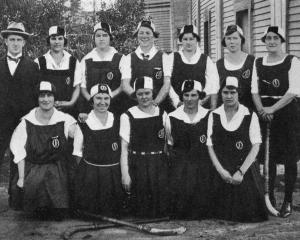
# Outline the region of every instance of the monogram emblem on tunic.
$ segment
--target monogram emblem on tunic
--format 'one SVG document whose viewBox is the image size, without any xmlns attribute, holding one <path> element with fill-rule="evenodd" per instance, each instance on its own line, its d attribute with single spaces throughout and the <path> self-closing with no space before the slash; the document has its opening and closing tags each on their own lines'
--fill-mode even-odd
<svg viewBox="0 0 300 240">
<path fill-rule="evenodd" d="M 118 143 L 116 142 L 115 141 L 112 145 L 112 149 L 113 151 L 117 151 L 118 147 Z"/>
<path fill-rule="evenodd" d="M 59 136 L 56 136 L 51 138 L 52 140 L 51 139 L 51 143 L 53 147 L 53 148 L 58 149 L 60 145 L 60 142 L 58 138 L 59 138 Z"/>
<path fill-rule="evenodd" d="M 155 79 L 160 80 L 162 78 L 163 72 L 161 68 L 155 68 L 153 69 L 157 71 L 155 74 Z"/>
<path fill-rule="evenodd" d="M 103 91 L 107 91 L 107 87 L 104 85 L 100 85 L 100 90 Z"/>
<path fill-rule="evenodd" d="M 278 88 L 280 85 L 280 81 L 278 79 L 274 79 L 272 82 L 272 85 L 276 88 Z"/>
<path fill-rule="evenodd" d="M 207 136 L 203 135 L 201 136 L 200 137 L 200 141 L 202 144 L 206 142 L 206 137 Z"/>
<path fill-rule="evenodd" d="M 107 75 L 106 75 L 108 80 L 112 80 L 114 76 L 112 72 L 108 72 Z"/>
<path fill-rule="evenodd" d="M 71 78 L 69 77 L 67 77 L 65 81 L 67 85 L 70 85 L 71 81 Z"/>
<path fill-rule="evenodd" d="M 159 129 L 158 136 L 160 138 L 164 138 L 165 136 L 165 129 L 164 128 L 160 130 Z"/>
<path fill-rule="evenodd" d="M 242 77 L 245 79 L 246 79 L 250 77 L 250 69 L 247 69 L 244 73 L 243 71 Z"/>
<path fill-rule="evenodd" d="M 238 150 L 242 150 L 243 148 L 243 142 L 242 141 L 238 141 L 237 143 L 236 141 L 236 147 Z"/>
</svg>

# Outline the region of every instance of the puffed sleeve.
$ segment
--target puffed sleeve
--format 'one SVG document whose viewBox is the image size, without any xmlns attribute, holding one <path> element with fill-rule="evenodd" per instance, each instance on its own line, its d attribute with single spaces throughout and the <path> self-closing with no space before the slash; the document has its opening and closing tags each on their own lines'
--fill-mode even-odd
<svg viewBox="0 0 300 240">
<path fill-rule="evenodd" d="M 204 90 L 207 95 L 216 94 L 218 93 L 220 87 L 219 84 L 219 77 L 218 72 L 216 66 L 208 56 L 207 58 L 207 62 L 205 75 L 206 79 L 206 84 Z"/>
<path fill-rule="evenodd" d="M 254 94 L 258 94 L 258 79 L 256 65 L 256 60 L 257 60 L 256 58 L 254 62 L 253 69 L 251 83 L 251 93 Z"/>
<path fill-rule="evenodd" d="M 125 141 L 129 143 L 130 139 L 130 123 L 128 115 L 125 113 L 123 113 L 120 118 L 120 129 L 119 134 L 121 138 L 125 140 Z"/>
<path fill-rule="evenodd" d="M 254 112 L 253 112 L 250 124 L 249 130 L 249 134 L 250 140 L 252 144 L 262 143 L 262 140 L 260 130 L 260 126 L 258 118 L 256 113 Z"/>
<path fill-rule="evenodd" d="M 208 118 L 207 134 L 207 141 L 206 145 L 209 146 L 213 146 L 213 145 L 211 137 L 213 133 L 213 113 L 211 112 Z"/>
<path fill-rule="evenodd" d="M 167 139 L 169 145 L 173 145 L 173 139 L 171 133 L 171 124 L 169 115 L 167 115 L 166 120 L 165 126 Z"/>
<path fill-rule="evenodd" d="M 73 155 L 76 156 L 81 157 L 83 156 L 82 151 L 83 153 L 83 135 L 81 130 L 79 126 L 77 124 L 76 129 L 74 134 L 73 151 Z"/>
<path fill-rule="evenodd" d="M 174 57 L 173 53 L 169 54 L 164 53 L 162 57 L 163 66 L 164 76 L 169 77 L 171 77 L 173 69 L 173 62 Z"/>
<path fill-rule="evenodd" d="M 128 56 L 124 56 L 121 58 L 119 66 L 122 77 L 122 79 L 131 79 L 132 74 L 131 73 L 131 54 L 126 55 Z"/>
<path fill-rule="evenodd" d="M 85 58 L 83 58 L 80 63 L 79 65 L 79 69 L 80 75 L 79 74 L 81 81 L 80 79 L 81 85 L 82 88 L 86 88 L 86 63 Z"/>
<path fill-rule="evenodd" d="M 18 163 L 26 157 L 27 155 L 25 147 L 27 139 L 26 123 L 25 120 L 22 120 L 13 133 L 12 136 L 10 144 L 10 149 L 14 156 L 14 157 L 13 161 L 17 164 Z"/>
<path fill-rule="evenodd" d="M 289 88 L 287 92 L 292 94 L 296 94 L 299 98 L 300 96 L 300 83 L 299 79 L 300 73 L 300 60 L 296 57 L 295 56 L 292 60 L 291 67 L 289 73 Z"/>
<path fill-rule="evenodd" d="M 74 80 L 73 87 L 75 87 L 80 84 L 82 83 L 82 77 L 80 64 L 78 60 L 76 60 L 76 63 L 74 75 Z"/>
<path fill-rule="evenodd" d="M 64 124 L 65 130 L 65 135 L 68 139 L 68 137 L 74 138 L 75 130 L 76 130 L 77 122 L 71 115 L 67 114 L 65 114 L 65 126 Z"/>
</svg>

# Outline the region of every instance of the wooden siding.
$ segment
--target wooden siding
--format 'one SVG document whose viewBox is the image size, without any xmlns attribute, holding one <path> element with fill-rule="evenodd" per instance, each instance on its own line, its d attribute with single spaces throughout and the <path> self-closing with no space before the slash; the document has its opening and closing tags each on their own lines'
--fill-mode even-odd
<svg viewBox="0 0 300 240">
<path fill-rule="evenodd" d="M 159 49 L 161 49 L 165 51 L 170 51 L 171 49 L 171 29 L 170 18 L 171 20 L 170 11 L 170 1 L 164 0 L 165 1 L 159 0 L 146 0 L 145 3 L 145 12 L 146 14 L 151 16 L 156 28 L 156 29 L 160 34 L 159 38 L 157 39 L 156 43 Z"/>
<path fill-rule="evenodd" d="M 253 38 L 252 40 L 253 54 L 257 56 L 261 56 L 265 54 L 266 53 L 266 49 L 264 44 L 261 40 L 262 35 L 265 30 L 271 23 L 271 14 L 270 16 L 271 9 L 270 4 L 270 0 L 253 0 L 252 22 L 252 34 Z"/>
<path fill-rule="evenodd" d="M 286 37 L 287 35 L 287 49 L 289 54 L 292 54 L 298 56 L 296 57 L 300 57 L 300 0 L 290 0 L 289 3 L 288 7 L 287 22 L 287 32 Z"/>
</svg>

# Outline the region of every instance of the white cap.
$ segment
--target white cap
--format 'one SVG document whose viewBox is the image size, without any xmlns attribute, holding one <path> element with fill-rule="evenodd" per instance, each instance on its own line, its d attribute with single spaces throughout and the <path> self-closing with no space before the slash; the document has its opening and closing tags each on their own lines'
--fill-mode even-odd
<svg viewBox="0 0 300 240">
<path fill-rule="evenodd" d="M 93 98 L 96 94 L 101 93 L 106 93 L 111 97 L 112 97 L 112 93 L 110 87 L 106 84 L 97 84 L 95 85 L 91 88 L 90 93 L 91 98 Z"/>
<path fill-rule="evenodd" d="M 39 91 L 46 91 L 53 92 L 52 86 L 50 82 L 44 81 L 42 81 L 40 82 Z"/>
<path fill-rule="evenodd" d="M 203 88 L 200 82 L 199 81 L 191 80 L 185 80 L 182 85 L 181 90 L 183 93 L 184 89 L 186 91 L 196 90 L 200 92 L 204 91 L 203 90 Z"/>
<path fill-rule="evenodd" d="M 225 86 L 232 86 L 238 88 L 238 79 L 235 77 L 230 76 L 226 78 L 226 81 Z"/>
<path fill-rule="evenodd" d="M 138 91 L 136 90 L 144 88 L 151 89 L 153 90 L 153 80 L 152 78 L 147 76 L 142 76 L 144 77 L 140 77 L 135 80 L 134 85 L 134 91 Z"/>
</svg>

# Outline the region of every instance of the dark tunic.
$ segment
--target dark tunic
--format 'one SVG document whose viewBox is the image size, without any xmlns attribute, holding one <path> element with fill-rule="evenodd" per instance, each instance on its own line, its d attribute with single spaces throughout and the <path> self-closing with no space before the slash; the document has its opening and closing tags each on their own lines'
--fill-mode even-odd
<svg viewBox="0 0 300 240">
<path fill-rule="evenodd" d="M 153 217 L 167 215 L 168 200 L 167 202 L 167 164 L 166 157 L 164 153 L 165 133 L 163 123 L 163 112 L 161 109 L 159 116 L 156 116 L 148 118 L 134 118 L 128 110 L 126 113 L 129 117 L 131 131 L 130 132 L 129 155 L 129 172 L 132 182 L 132 204 L 133 206 L 132 213 L 140 217 Z"/>
<path fill-rule="evenodd" d="M 153 78 L 153 83 L 154 87 L 153 92 L 154 97 L 153 98 L 155 99 L 160 90 L 164 83 L 163 61 L 162 60 L 163 53 L 162 51 L 158 51 L 151 60 L 143 60 L 138 57 L 135 52 L 131 53 L 131 63 L 132 75 L 130 83 L 130 86 L 133 87 L 134 82 L 136 78 L 146 76 Z M 171 102 L 169 96 L 167 96 L 164 101 L 160 104 L 160 108 L 161 108 L 167 112 L 173 111 L 174 109 L 171 104 Z M 137 105 L 136 101 L 129 99 L 128 100 L 128 107 L 127 109 L 133 106 Z"/>
<path fill-rule="evenodd" d="M 53 125 L 49 125 L 43 126 L 35 125 L 30 122 L 26 120 L 27 141 L 25 147 L 27 155 L 25 159 L 25 168 L 23 194 L 23 201 L 20 203 L 19 189 L 16 184 L 18 180 L 18 172 L 16 172 L 12 182 L 12 187 L 11 206 L 18 209 L 20 208 L 26 211 L 33 211 L 42 208 L 68 208 L 68 201 L 69 201 L 67 185 L 66 158 L 67 160 L 66 151 L 67 141 L 64 132 L 64 122 L 59 122 Z M 19 203 L 22 206 L 18 206 Z"/>
<path fill-rule="evenodd" d="M 271 123 L 270 136 L 270 161 L 274 161 L 278 163 L 283 163 L 291 161 L 297 161 L 298 142 L 297 141 L 297 130 L 299 127 L 299 122 L 297 118 L 297 109 L 296 102 L 294 99 L 293 101 L 275 113 L 274 118 Z M 263 58 L 257 58 L 256 64 L 258 79 L 259 94 L 261 97 L 262 103 L 264 107 L 271 106 L 277 102 L 287 91 L 289 87 L 289 80 L 288 73 L 290 69 L 293 56 L 292 55 L 288 55 L 283 62 L 277 65 L 265 66 L 262 63 Z M 263 140 L 265 139 L 266 127 L 266 122 L 261 121 Z M 260 152 L 261 159 L 263 159 L 264 147 L 263 145 Z"/>
<path fill-rule="evenodd" d="M 193 124 L 189 124 L 172 116 L 170 117 L 171 127 L 171 133 L 173 140 L 173 146 L 170 152 L 170 163 L 171 167 L 170 172 L 170 182 L 171 202 L 170 206 L 171 210 L 171 216 L 178 218 L 189 219 L 195 218 L 196 219 L 204 218 L 208 216 L 210 195 L 212 166 L 209 158 L 206 144 L 207 134 L 207 122 L 208 114 L 198 122 Z"/>
<path fill-rule="evenodd" d="M 115 53 L 111 61 L 93 61 L 93 59 L 86 59 L 85 64 L 86 62 L 86 87 L 88 92 L 90 92 L 90 89 L 95 85 L 99 83 L 108 84 L 112 91 L 116 90 L 120 86 L 121 82 L 121 74 L 119 69 L 119 65 L 122 55 L 118 53 Z M 110 111 L 114 113 L 118 117 L 127 110 L 123 103 L 126 96 L 124 92 L 122 92 L 114 98 L 113 97 L 110 107 Z M 86 104 L 84 111 L 87 112 L 91 110 L 91 107 Z"/>
<path fill-rule="evenodd" d="M 262 184 L 259 171 L 259 167 L 257 163 L 253 163 L 244 176 L 242 183 L 238 185 L 233 185 L 225 182 L 216 170 L 214 170 L 212 198 L 213 213 L 213 217 L 234 221 L 249 222 L 253 222 L 267 220 L 268 216 L 264 200 Z M 213 132 L 212 137 L 213 147 L 220 164 L 232 175 L 238 170 L 245 160 L 252 147 L 249 135 L 249 131 L 252 115 L 246 115 L 238 128 L 234 131 L 228 131 L 222 126 L 221 122 L 220 115 L 213 113 Z"/>
<path fill-rule="evenodd" d="M 230 76 L 232 77 L 236 77 L 238 79 L 239 83 L 239 102 L 244 105 L 248 108 L 253 110 L 254 109 L 254 105 L 252 100 L 251 87 L 251 83 L 253 68 L 255 57 L 251 55 L 248 55 L 243 65 L 240 69 L 234 70 L 227 70 L 225 67 L 224 62 L 224 58 L 219 59 L 216 63 L 220 79 L 220 90 L 218 96 L 218 106 L 222 105 L 222 101 L 221 90 L 225 84 L 226 78 Z"/>
<path fill-rule="evenodd" d="M 121 183 L 120 158 L 119 120 L 115 119 L 112 127 L 107 129 L 97 130 L 91 130 L 87 124 L 82 124 L 81 127 L 84 138 L 84 147 L 83 158 L 80 163 L 78 168 L 76 180 L 76 196 L 75 201 L 78 208 L 95 213 L 99 213 L 111 216 L 119 216 L 122 209 L 122 202 L 124 199 L 124 194 Z"/>
</svg>

